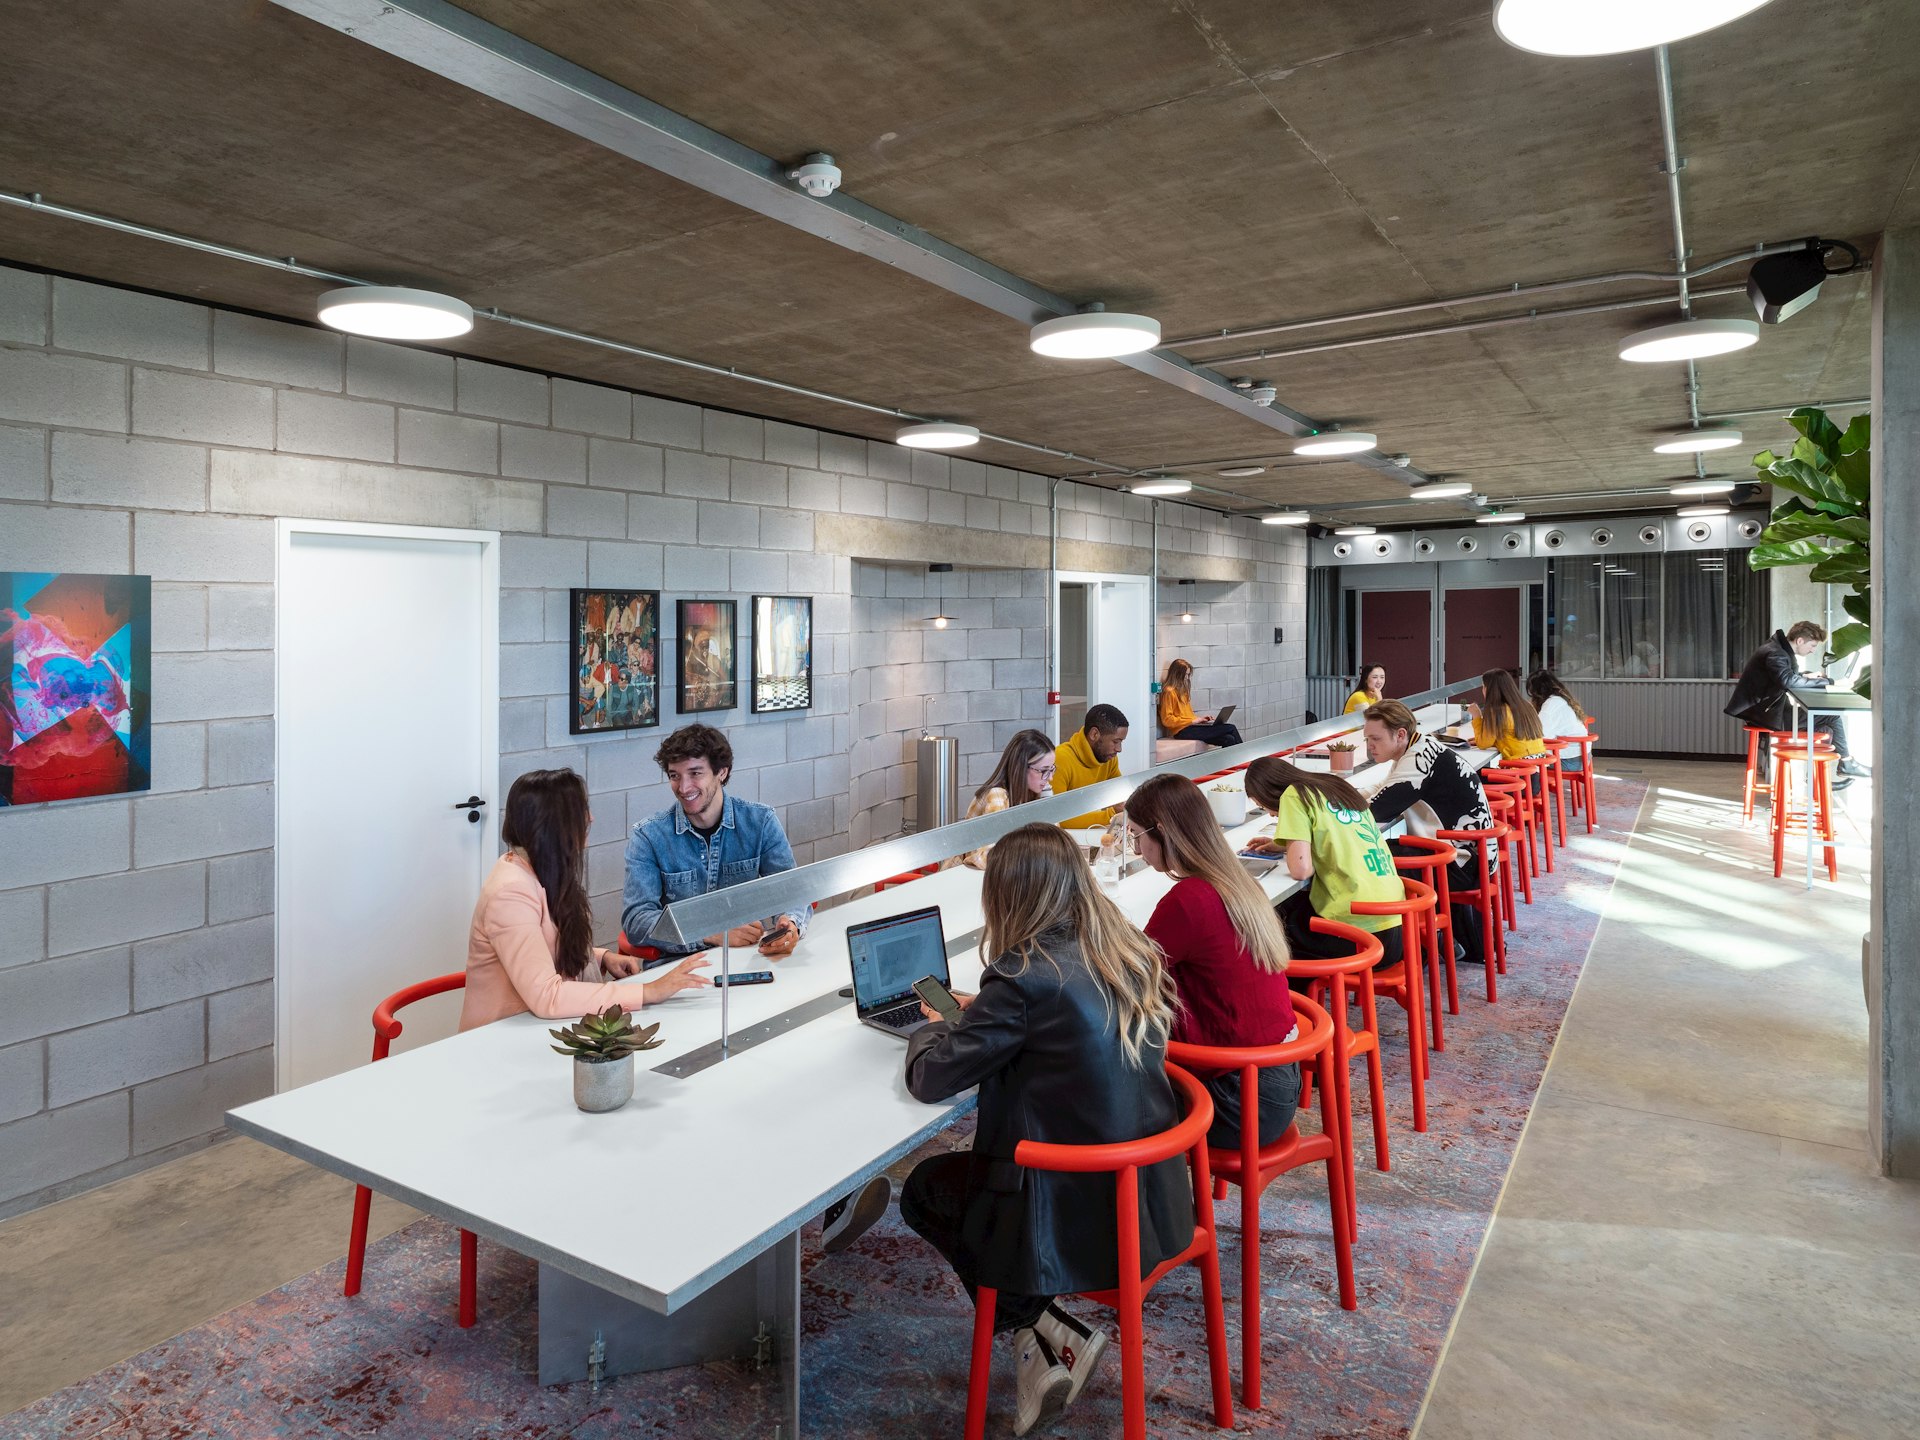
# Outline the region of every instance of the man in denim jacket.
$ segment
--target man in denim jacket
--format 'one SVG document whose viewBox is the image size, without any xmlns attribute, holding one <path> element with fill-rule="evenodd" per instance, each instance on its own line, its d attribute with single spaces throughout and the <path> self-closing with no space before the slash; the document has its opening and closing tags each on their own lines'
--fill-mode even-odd
<svg viewBox="0 0 1920 1440">
<path fill-rule="evenodd" d="M 652 944 L 666 958 L 674 958 L 721 943 L 718 933 L 691 945 L 650 938 L 665 906 L 672 902 L 794 868 L 793 850 L 773 809 L 726 795 L 733 757 L 729 742 L 719 729 L 698 723 L 684 726 L 669 735 L 655 755 L 679 803 L 634 826 L 627 846 L 622 928 L 631 945 Z M 773 943 L 780 931 L 804 934 L 811 906 L 776 917 L 770 925 L 755 920 L 735 927 L 726 934 L 727 943 L 744 949 L 766 941 L 777 957 L 792 946 Z"/>
</svg>

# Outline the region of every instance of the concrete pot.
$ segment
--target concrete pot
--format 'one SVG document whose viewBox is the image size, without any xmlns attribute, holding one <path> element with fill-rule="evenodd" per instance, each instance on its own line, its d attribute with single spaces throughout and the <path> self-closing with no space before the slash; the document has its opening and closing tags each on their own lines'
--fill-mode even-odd
<svg viewBox="0 0 1920 1440">
<path fill-rule="evenodd" d="M 625 1105 L 632 1097 L 635 1083 L 634 1056 L 628 1055 L 617 1060 L 591 1060 L 576 1056 L 573 1071 L 573 1090 L 576 1106 L 585 1113 L 604 1113 L 614 1111 Z"/>
<path fill-rule="evenodd" d="M 1244 791 L 1237 788 L 1218 790 L 1210 788 L 1205 791 L 1206 800 L 1217 823 L 1225 827 L 1232 828 L 1244 823 L 1247 818 L 1248 805 Z"/>
</svg>

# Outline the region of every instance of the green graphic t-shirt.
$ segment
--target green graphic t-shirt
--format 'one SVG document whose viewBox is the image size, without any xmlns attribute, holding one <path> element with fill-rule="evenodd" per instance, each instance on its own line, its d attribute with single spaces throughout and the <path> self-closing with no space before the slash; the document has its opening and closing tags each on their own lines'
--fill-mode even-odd
<svg viewBox="0 0 1920 1440">
<path fill-rule="evenodd" d="M 1352 902 L 1394 901 L 1404 898 L 1404 891 L 1391 854 L 1369 810 L 1336 808 L 1318 795 L 1297 787 L 1288 789 L 1278 805 L 1274 838 L 1281 842 L 1302 840 L 1309 841 L 1314 868 L 1309 899 L 1318 916 L 1374 933 L 1399 926 L 1401 917 L 1390 915 L 1353 915 Z"/>
</svg>

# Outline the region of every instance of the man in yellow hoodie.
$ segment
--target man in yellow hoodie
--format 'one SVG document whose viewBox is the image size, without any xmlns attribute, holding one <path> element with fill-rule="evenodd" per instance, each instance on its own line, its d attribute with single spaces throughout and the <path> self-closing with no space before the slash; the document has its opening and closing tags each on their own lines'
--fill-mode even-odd
<svg viewBox="0 0 1920 1440">
<path fill-rule="evenodd" d="M 1057 747 L 1053 791 L 1056 795 L 1118 777 L 1120 773 L 1119 759 L 1129 728 L 1128 719 L 1116 706 L 1099 703 L 1088 710 L 1082 730 Z M 1106 825 L 1121 807 L 1114 806 L 1061 822 L 1064 828 L 1081 828 Z"/>
</svg>

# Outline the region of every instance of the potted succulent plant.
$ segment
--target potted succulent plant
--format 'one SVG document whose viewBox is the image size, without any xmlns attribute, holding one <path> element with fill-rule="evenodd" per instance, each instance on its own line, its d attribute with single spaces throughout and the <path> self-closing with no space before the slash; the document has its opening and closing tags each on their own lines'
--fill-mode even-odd
<svg viewBox="0 0 1920 1440">
<path fill-rule="evenodd" d="M 1244 788 L 1240 785 L 1221 783 L 1209 786 L 1206 792 L 1206 798 L 1216 822 L 1228 828 L 1240 825 L 1247 819 L 1248 809 Z"/>
<path fill-rule="evenodd" d="M 1350 772 L 1354 768 L 1357 743 L 1347 740 L 1335 740 L 1328 745 L 1330 768 L 1334 773 Z"/>
<path fill-rule="evenodd" d="M 548 1032 L 559 1043 L 551 1047 L 558 1053 L 574 1057 L 573 1086 L 575 1104 L 584 1112 L 603 1113 L 619 1109 L 631 1098 L 635 1086 L 633 1054 L 659 1046 L 658 1023 L 637 1030 L 630 1014 L 617 1004 L 600 1013 L 590 1013 L 565 1029 Z"/>
</svg>

